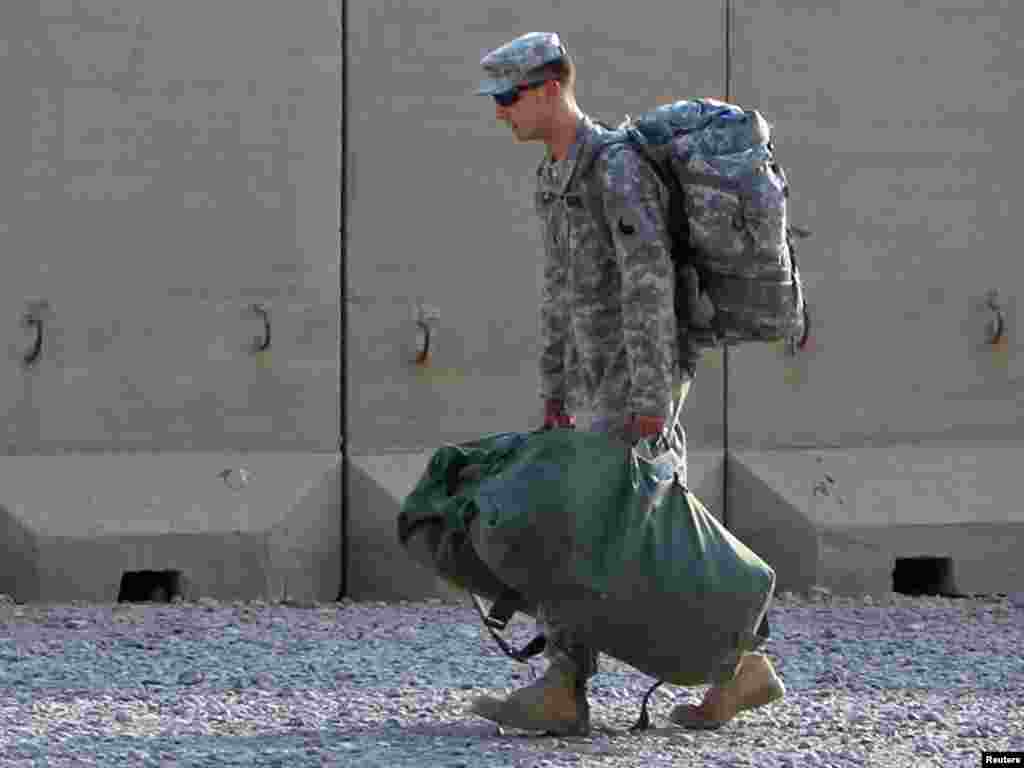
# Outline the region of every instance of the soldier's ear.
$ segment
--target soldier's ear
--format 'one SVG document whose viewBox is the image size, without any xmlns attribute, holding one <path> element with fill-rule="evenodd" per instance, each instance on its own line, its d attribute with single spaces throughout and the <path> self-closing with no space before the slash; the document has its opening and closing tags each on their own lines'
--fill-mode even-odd
<svg viewBox="0 0 1024 768">
<path fill-rule="evenodd" d="M 545 82 L 544 87 L 546 100 L 553 102 L 559 100 L 562 94 L 562 84 L 556 79 L 552 79 Z"/>
</svg>

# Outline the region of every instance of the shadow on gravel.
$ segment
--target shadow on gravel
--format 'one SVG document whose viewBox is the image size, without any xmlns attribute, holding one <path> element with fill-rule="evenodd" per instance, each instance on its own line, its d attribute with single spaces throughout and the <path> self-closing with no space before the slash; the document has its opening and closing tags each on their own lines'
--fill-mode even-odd
<svg viewBox="0 0 1024 768">
<path fill-rule="evenodd" d="M 344 738 L 365 738 L 384 739 L 394 735 L 439 738 L 501 739 L 519 741 L 540 741 L 545 740 L 569 743 L 575 742 L 588 743 L 595 739 L 622 738 L 638 738 L 646 735 L 661 736 L 683 733 L 679 726 L 667 725 L 660 726 L 654 725 L 642 732 L 632 732 L 625 725 L 619 728 L 598 724 L 593 724 L 591 735 L 584 737 L 563 737 L 513 729 L 501 729 L 495 724 L 476 718 L 468 718 L 458 722 L 419 722 L 401 726 L 387 724 L 363 727 L 345 727 L 334 731 L 329 725 L 317 733 Z M 300 731 L 307 734 L 316 732 Z"/>
<path fill-rule="evenodd" d="M 270 765 L 282 768 L 313 766 L 384 766 L 406 768 L 434 765 L 469 767 L 499 757 L 503 764 L 557 763 L 570 754 L 584 766 L 588 758 L 635 759 L 637 751 L 661 745 L 682 731 L 673 727 L 654 727 L 642 733 L 596 726 L 589 737 L 557 737 L 519 731 L 500 734 L 496 725 L 481 721 L 468 720 L 456 722 L 422 722 L 399 726 L 391 724 L 331 727 L 330 723 L 321 728 L 301 726 L 282 731 L 241 735 L 182 732 L 152 736 L 78 737 L 55 742 L 27 745 L 11 754 L 0 747 L 0 764 L 6 758 L 26 759 L 46 754 L 49 765 L 59 768 L 68 760 L 82 760 L 98 765 L 128 765 L 161 757 L 190 761 L 186 764 L 244 765 L 253 768 Z"/>
<path fill-rule="evenodd" d="M 676 726 L 654 726 L 643 732 L 632 732 L 626 727 L 619 729 L 596 725 L 588 737 L 562 737 L 511 729 L 499 730 L 497 725 L 479 720 L 470 720 L 463 722 L 415 723 L 404 726 L 356 727 L 333 731 L 328 728 L 317 733 L 327 749 L 340 742 L 363 744 L 389 744 L 393 747 L 403 745 L 415 754 L 473 753 L 484 749 L 489 753 L 499 748 L 506 757 L 542 757 L 543 753 L 615 756 L 628 741 L 633 744 L 651 739 L 672 738 L 684 732 Z"/>
</svg>

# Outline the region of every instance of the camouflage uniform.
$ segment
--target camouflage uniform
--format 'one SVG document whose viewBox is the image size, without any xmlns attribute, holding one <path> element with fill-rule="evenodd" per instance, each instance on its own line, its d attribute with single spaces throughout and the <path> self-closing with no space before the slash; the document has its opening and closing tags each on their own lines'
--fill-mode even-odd
<svg viewBox="0 0 1024 768">
<path fill-rule="evenodd" d="M 589 428 L 624 439 L 626 419 L 633 414 L 671 419 L 673 390 L 678 366 L 673 266 L 666 221 L 669 193 L 635 148 L 620 143 L 597 152 L 596 144 L 606 130 L 584 115 L 579 122 L 575 141 L 567 155 L 557 162 L 547 155 L 538 168 L 535 206 L 540 219 L 545 252 L 543 291 L 540 309 L 540 393 L 543 399 L 562 399 L 569 410 L 591 416 Z M 492 52 L 481 61 L 490 77 L 483 82 L 479 93 L 495 93 L 540 80 L 529 71 L 565 53 L 557 34 L 530 33 Z M 597 653 L 581 644 L 542 604 L 537 620 L 548 640 L 547 655 L 552 664 L 571 664 L 585 679 L 597 671 Z"/>
<path fill-rule="evenodd" d="M 624 422 L 629 414 L 671 417 L 671 393 L 678 364 L 671 241 L 665 224 L 669 193 L 635 148 L 620 143 L 595 154 L 595 145 L 605 130 L 584 116 L 580 121 L 575 144 L 562 162 L 546 158 L 539 167 L 535 206 L 541 220 L 545 255 L 545 275 L 541 306 L 540 396 L 564 400 L 570 410 L 589 410 L 598 421 Z"/>
</svg>

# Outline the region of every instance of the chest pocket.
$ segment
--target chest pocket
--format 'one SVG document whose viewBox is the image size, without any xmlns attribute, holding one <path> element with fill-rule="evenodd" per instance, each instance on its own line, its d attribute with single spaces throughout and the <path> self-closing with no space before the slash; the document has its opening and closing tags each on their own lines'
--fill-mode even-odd
<svg viewBox="0 0 1024 768">
<path fill-rule="evenodd" d="M 569 250 L 575 252 L 586 246 L 588 241 L 593 235 L 594 223 L 589 211 L 585 207 L 583 197 L 578 193 L 568 193 L 560 200 L 566 226 Z"/>
<path fill-rule="evenodd" d="M 598 207 L 597 216 L 593 210 L 597 205 L 587 203 L 587 199 L 579 194 L 568 194 L 562 201 L 562 209 L 566 218 L 569 249 L 568 259 L 571 265 L 572 283 L 577 300 L 586 304 L 601 304 L 608 301 L 609 297 L 618 296 L 621 292 L 619 274 L 614 246 L 606 233 L 607 227 Z"/>
<path fill-rule="evenodd" d="M 548 246 L 552 244 L 557 248 L 562 246 L 565 240 L 564 233 L 565 225 L 564 218 L 559 201 L 558 195 L 548 190 L 537 190 L 535 194 L 535 209 L 543 225 L 544 238 Z"/>
<path fill-rule="evenodd" d="M 615 248 L 602 213 L 599 201 L 589 203 L 584 194 L 576 193 L 566 195 L 562 206 L 566 217 L 569 239 L 569 246 L 574 253 L 585 254 L 589 260 L 598 259 L 598 266 L 602 269 L 608 269 L 608 261 L 615 262 Z"/>
</svg>

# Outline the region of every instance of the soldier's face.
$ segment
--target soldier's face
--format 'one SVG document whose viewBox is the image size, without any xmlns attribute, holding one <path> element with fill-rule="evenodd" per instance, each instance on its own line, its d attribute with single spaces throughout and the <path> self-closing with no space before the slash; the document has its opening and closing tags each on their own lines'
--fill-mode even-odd
<svg viewBox="0 0 1024 768">
<path fill-rule="evenodd" d="M 542 141 L 547 137 L 548 111 L 547 89 L 544 84 L 540 86 L 521 90 L 515 102 L 508 105 L 496 104 L 496 118 L 510 127 L 516 140 L 521 142 Z"/>
</svg>

